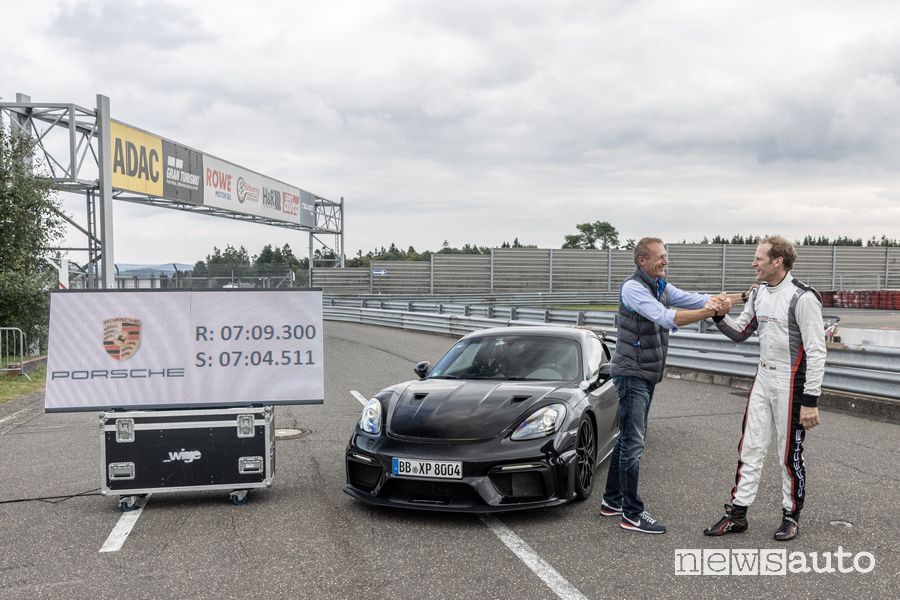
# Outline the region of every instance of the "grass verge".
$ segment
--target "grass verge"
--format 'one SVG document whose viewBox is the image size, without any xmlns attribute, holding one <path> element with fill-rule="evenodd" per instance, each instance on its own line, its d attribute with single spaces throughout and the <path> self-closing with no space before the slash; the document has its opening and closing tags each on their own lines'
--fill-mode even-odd
<svg viewBox="0 0 900 600">
<path fill-rule="evenodd" d="M 30 380 L 24 376 L 12 376 L 0 375 L 0 404 L 13 399 L 32 394 L 43 390 L 45 386 L 46 367 L 40 367 L 29 373 Z"/>
</svg>

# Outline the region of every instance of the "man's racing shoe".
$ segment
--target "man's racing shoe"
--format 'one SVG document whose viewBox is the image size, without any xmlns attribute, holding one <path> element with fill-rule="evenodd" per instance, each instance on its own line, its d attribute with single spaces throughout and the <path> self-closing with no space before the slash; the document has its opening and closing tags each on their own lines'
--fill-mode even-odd
<svg viewBox="0 0 900 600">
<path fill-rule="evenodd" d="M 632 519 L 624 515 L 623 516 L 620 524 L 622 528 L 629 530 L 652 534 L 662 534 L 666 532 L 665 526 L 658 522 L 646 511 L 641 513 L 637 519 Z"/>
<path fill-rule="evenodd" d="M 788 515 L 785 515 L 779 528 L 774 535 L 774 539 L 778 541 L 788 541 L 795 538 L 799 530 L 799 525 L 796 519 Z"/>
<path fill-rule="evenodd" d="M 602 499 L 600 507 L 600 514 L 603 516 L 615 516 L 623 514 L 623 509 L 620 507 L 614 506 L 610 504 L 604 499 Z"/>
<path fill-rule="evenodd" d="M 721 536 L 730 533 L 739 533 L 748 530 L 748 523 L 746 517 L 746 508 L 725 504 L 726 514 L 715 524 L 707 528 L 703 532 L 705 536 Z"/>
</svg>

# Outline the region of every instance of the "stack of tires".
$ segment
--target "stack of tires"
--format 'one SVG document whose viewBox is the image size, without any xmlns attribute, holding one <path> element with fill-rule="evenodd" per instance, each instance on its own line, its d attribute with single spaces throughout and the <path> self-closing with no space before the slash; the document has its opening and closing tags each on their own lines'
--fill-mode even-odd
<svg viewBox="0 0 900 600">
<path fill-rule="evenodd" d="M 823 307 L 853 308 L 900 310 L 900 290 L 875 290 L 851 291 L 842 290 L 842 291 L 822 292 Z"/>
</svg>

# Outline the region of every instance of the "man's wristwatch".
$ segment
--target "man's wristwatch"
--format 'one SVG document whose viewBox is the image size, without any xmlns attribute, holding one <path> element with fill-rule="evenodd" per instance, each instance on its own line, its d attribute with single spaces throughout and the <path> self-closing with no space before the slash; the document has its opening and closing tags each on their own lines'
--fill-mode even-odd
<svg viewBox="0 0 900 600">
<path fill-rule="evenodd" d="M 741 296 L 742 302 L 746 303 L 749 298 L 749 294 L 747 291 L 743 291 L 741 294 Z"/>
</svg>

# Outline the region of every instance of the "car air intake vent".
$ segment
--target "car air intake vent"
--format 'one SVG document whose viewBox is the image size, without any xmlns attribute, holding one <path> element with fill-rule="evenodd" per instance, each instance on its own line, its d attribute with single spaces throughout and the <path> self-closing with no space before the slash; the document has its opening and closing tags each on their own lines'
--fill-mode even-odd
<svg viewBox="0 0 900 600">
<path fill-rule="evenodd" d="M 530 399 L 532 397 L 529 395 L 515 395 L 511 398 L 512 402 L 519 402 Z"/>
<path fill-rule="evenodd" d="M 417 401 L 421 401 L 429 394 L 426 392 L 423 393 L 415 393 L 413 397 L 413 400 Z"/>
</svg>

